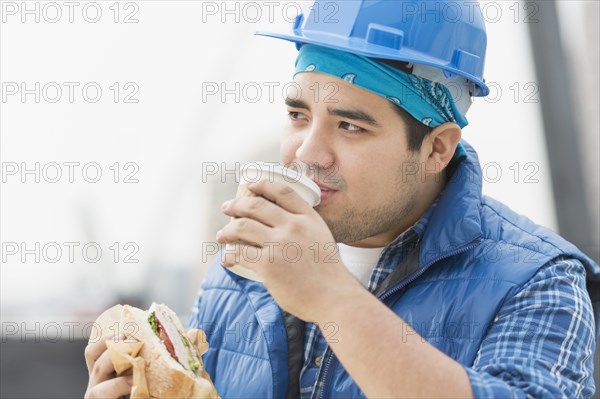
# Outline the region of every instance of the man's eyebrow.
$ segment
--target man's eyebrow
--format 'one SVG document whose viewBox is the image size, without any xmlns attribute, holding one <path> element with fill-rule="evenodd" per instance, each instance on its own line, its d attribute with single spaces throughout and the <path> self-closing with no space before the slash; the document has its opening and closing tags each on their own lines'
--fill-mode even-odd
<svg viewBox="0 0 600 399">
<path fill-rule="evenodd" d="M 366 112 L 361 110 L 340 109 L 328 107 L 329 114 L 339 116 L 341 117 L 363 122 L 375 127 L 379 127 L 381 126 L 376 119 Z"/>
<path fill-rule="evenodd" d="M 296 108 L 300 108 L 310 110 L 310 108 L 307 103 L 301 100 L 288 97 L 286 97 L 285 102 L 286 105 L 290 107 Z"/>
<path fill-rule="evenodd" d="M 327 109 L 329 114 L 357 121 L 361 121 L 375 127 L 379 127 L 381 126 L 376 119 L 366 112 L 361 110 L 353 109 L 343 109 L 328 107 Z M 285 100 L 285 104 L 290 107 L 310 110 L 309 105 L 305 102 L 301 100 L 287 97 Z"/>
</svg>

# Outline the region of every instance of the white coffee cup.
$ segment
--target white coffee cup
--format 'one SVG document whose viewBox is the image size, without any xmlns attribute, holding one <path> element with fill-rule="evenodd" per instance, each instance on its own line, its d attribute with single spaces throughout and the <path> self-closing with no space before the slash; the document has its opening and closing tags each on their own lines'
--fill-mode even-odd
<svg viewBox="0 0 600 399">
<path fill-rule="evenodd" d="M 256 161 L 246 163 L 240 167 L 240 183 L 237 191 L 236 198 L 257 195 L 247 189 L 246 185 L 263 179 L 272 182 L 282 183 L 292 188 L 303 199 L 311 206 L 314 207 L 320 203 L 320 198 L 321 192 L 319 187 L 310 179 L 302 175 L 299 170 L 289 167 L 283 167 L 274 163 Z M 229 268 L 230 271 L 248 279 L 261 282 L 260 277 L 253 271 L 238 264 Z M 227 243 L 225 251 L 233 251 L 233 246 Z"/>
</svg>

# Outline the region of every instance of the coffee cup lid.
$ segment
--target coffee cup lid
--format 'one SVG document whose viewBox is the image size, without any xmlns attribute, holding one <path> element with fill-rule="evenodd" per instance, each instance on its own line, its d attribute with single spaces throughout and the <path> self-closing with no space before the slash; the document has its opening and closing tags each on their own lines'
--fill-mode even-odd
<svg viewBox="0 0 600 399">
<path fill-rule="evenodd" d="M 269 179 L 277 175 L 282 176 L 284 181 L 291 184 L 299 184 L 309 189 L 314 194 L 312 196 L 314 200 L 312 206 L 317 206 L 320 202 L 320 197 L 321 191 L 317 184 L 305 176 L 303 176 L 300 170 L 290 167 L 285 167 L 274 162 L 252 161 L 243 164 L 240 169 L 240 181 L 253 182 L 263 179 Z M 268 175 L 273 173 L 273 176 Z"/>
</svg>

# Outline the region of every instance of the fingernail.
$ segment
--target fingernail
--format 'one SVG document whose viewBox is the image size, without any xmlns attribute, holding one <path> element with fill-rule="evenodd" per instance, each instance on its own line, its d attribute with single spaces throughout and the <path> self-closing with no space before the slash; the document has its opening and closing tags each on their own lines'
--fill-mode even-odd
<svg viewBox="0 0 600 399">
<path fill-rule="evenodd" d="M 222 209 L 226 209 L 229 205 L 231 202 L 231 200 L 227 200 L 229 201 L 225 201 L 222 205 Z"/>
</svg>

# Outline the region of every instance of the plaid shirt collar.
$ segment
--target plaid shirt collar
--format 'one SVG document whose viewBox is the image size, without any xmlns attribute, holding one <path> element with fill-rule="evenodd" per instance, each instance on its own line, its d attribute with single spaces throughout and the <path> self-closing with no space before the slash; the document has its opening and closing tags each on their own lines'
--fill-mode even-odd
<svg viewBox="0 0 600 399">
<path fill-rule="evenodd" d="M 435 207 L 437 206 L 438 199 L 432 204 L 415 225 L 402 233 L 393 241 L 385 247 L 377 264 L 372 271 L 368 287 L 369 291 L 374 293 L 378 287 L 400 263 L 399 261 L 407 254 L 418 247 L 426 230 L 429 221 Z"/>
</svg>

